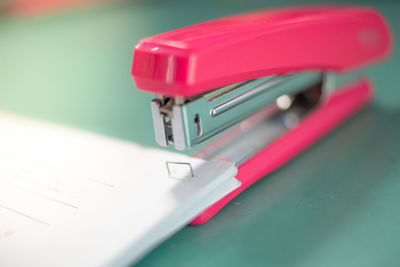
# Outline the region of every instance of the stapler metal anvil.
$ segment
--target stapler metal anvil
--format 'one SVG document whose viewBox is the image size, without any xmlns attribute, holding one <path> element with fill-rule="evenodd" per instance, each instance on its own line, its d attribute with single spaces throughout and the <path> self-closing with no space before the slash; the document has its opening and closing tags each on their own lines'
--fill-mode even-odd
<svg viewBox="0 0 400 267">
<path fill-rule="evenodd" d="M 388 55 L 391 43 L 390 32 L 385 22 L 376 10 L 367 7 L 345 6 L 312 6 L 264 11 L 223 18 L 175 30 L 143 39 L 135 47 L 131 73 L 138 89 L 153 93 L 156 97 L 150 102 L 156 141 L 161 146 L 172 144 L 179 150 L 187 149 L 213 137 L 213 141 L 195 155 L 207 159 L 228 159 L 238 166 L 238 178 L 242 183 L 240 187 L 207 209 L 191 223 L 200 225 L 209 219 L 238 194 L 259 179 L 274 171 L 315 142 L 367 103 L 373 95 L 372 86 L 368 79 L 361 74 L 362 68 L 382 60 Z"/>
</svg>

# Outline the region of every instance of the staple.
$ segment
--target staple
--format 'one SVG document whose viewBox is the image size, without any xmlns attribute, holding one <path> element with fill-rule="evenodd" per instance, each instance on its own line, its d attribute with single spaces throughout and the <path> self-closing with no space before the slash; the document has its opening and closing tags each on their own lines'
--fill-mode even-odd
<svg viewBox="0 0 400 267">
<path fill-rule="evenodd" d="M 195 178 L 197 176 L 194 173 L 191 163 L 187 162 L 178 162 L 166 161 L 166 166 L 168 173 L 169 177 L 174 178 L 176 178 L 181 179 L 185 177 L 177 177 L 173 176 L 173 170 L 172 172 L 170 166 L 171 164 L 180 165 L 184 165 L 188 166 L 190 170 L 191 178 Z"/>
</svg>

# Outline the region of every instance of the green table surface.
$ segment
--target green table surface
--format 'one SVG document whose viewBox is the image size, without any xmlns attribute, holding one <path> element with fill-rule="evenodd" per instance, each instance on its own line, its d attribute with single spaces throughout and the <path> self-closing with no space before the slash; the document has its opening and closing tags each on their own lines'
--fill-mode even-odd
<svg viewBox="0 0 400 267">
<path fill-rule="evenodd" d="M 387 62 L 367 70 L 376 86 L 376 95 L 372 104 L 310 149 L 278 171 L 262 180 L 238 197 L 209 222 L 199 227 L 186 227 L 161 245 L 138 263 L 142 266 L 244 266 L 400 266 L 400 77 L 400 50 L 396 48 Z M 217 17 L 256 9 L 299 3 L 299 1 L 159 1 L 122 3 L 95 7 L 37 17 L 14 18 L 0 17 L 0 109 L 45 121 L 66 125 L 155 147 L 149 105 L 151 95 L 136 90 L 129 73 L 133 47 L 140 38 Z M 400 1 L 358 1 L 353 3 L 372 5 L 381 11 L 391 24 L 395 42 L 400 33 Z"/>
</svg>

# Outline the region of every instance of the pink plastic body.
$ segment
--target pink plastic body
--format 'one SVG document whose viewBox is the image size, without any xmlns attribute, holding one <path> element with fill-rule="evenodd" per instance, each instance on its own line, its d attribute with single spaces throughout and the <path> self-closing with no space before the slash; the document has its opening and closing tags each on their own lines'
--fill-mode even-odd
<svg viewBox="0 0 400 267">
<path fill-rule="evenodd" d="M 241 186 L 205 210 L 196 218 L 190 223 L 193 225 L 198 225 L 207 221 L 213 216 L 230 201 L 240 193 L 258 180 L 275 171 L 318 140 L 366 104 L 372 97 L 373 93 L 371 85 L 365 78 L 347 86 L 336 92 L 324 101 L 322 105 L 310 114 L 297 126 L 286 133 L 259 152 L 253 157 L 238 167 L 238 173 L 236 178 L 242 182 Z"/>
<path fill-rule="evenodd" d="M 349 6 L 313 6 L 263 11 L 224 18 L 179 29 L 143 39 L 135 48 L 131 73 L 138 89 L 169 96 L 189 97 L 225 85 L 271 75 L 310 70 L 344 72 L 380 60 L 388 53 L 390 44 L 389 30 L 381 16 L 373 8 Z"/>
</svg>

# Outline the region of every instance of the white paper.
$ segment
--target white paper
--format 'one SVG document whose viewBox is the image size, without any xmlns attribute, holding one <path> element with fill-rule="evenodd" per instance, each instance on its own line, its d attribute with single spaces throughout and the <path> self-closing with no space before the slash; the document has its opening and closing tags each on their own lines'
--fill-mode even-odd
<svg viewBox="0 0 400 267">
<path fill-rule="evenodd" d="M 21 119 L 0 113 L 0 266 L 87 266 L 124 265 L 134 262 L 160 242 L 186 224 L 201 211 L 239 186 L 239 182 L 234 178 L 237 169 L 228 162 L 207 162 L 175 153 L 143 147 L 135 144 L 77 131 Z M 166 161 L 190 163 L 190 165 L 172 165 L 172 172 L 177 171 L 179 177 L 169 175 L 166 166 Z M 187 168 L 186 174 L 182 175 L 182 168 Z"/>
</svg>

